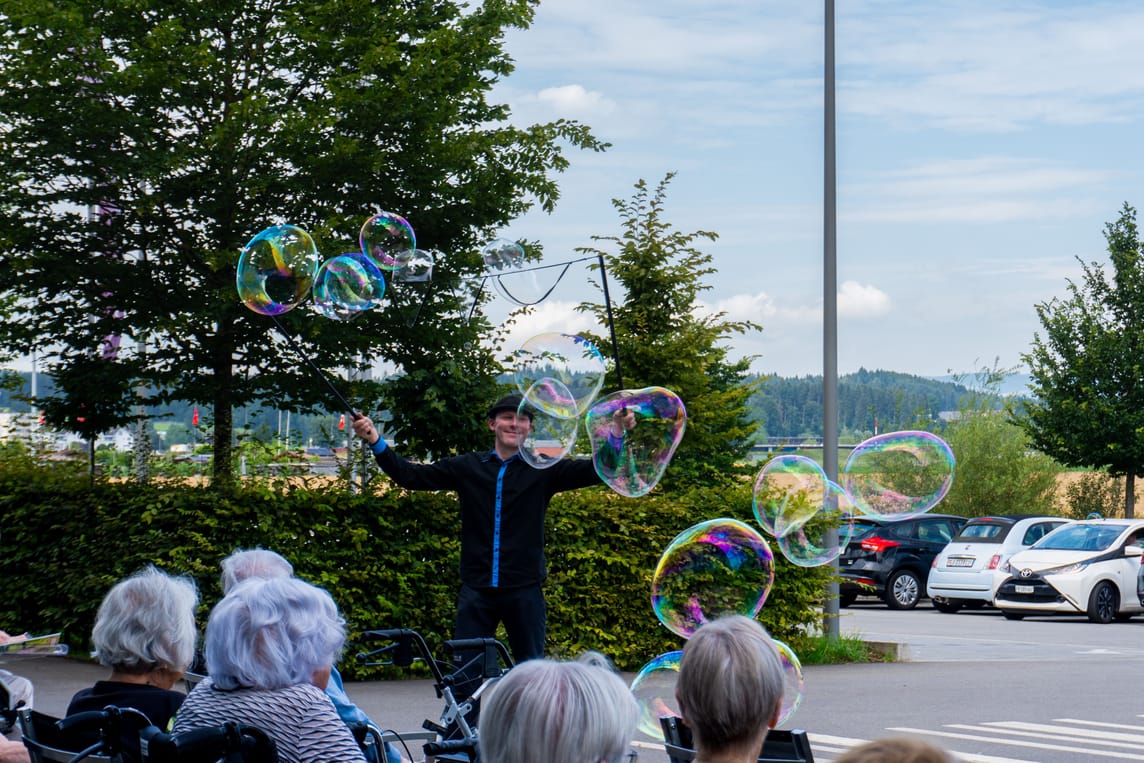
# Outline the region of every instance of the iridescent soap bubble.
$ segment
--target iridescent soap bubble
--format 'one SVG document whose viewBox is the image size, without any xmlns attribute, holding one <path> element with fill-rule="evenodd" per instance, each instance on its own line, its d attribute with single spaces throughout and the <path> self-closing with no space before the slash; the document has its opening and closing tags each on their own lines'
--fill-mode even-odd
<svg viewBox="0 0 1144 763">
<path fill-rule="evenodd" d="M 502 238 L 497 238 L 485 244 L 481 251 L 482 259 L 488 271 L 502 271 L 522 267 L 525 259 L 524 247 L 517 242 Z"/>
<path fill-rule="evenodd" d="M 320 268 L 314 282 L 312 307 L 318 313 L 334 320 L 349 320 L 368 310 L 380 305 L 385 292 L 385 282 L 383 274 L 373 261 L 359 252 L 352 252 L 328 259 Z"/>
<path fill-rule="evenodd" d="M 664 741 L 664 735 L 659 721 L 660 717 L 669 715 L 680 716 L 675 694 L 678 677 L 682 651 L 673 651 L 658 656 L 644 665 L 629 686 L 640 708 L 638 730 L 644 734 L 659 741 Z"/>
<path fill-rule="evenodd" d="M 688 639 L 703 624 L 723 615 L 738 614 L 753 618 L 763 606 L 774 582 L 774 559 L 770 548 L 763 536 L 748 525 L 735 519 L 719 518 L 696 524 L 678 535 L 668 546 L 661 557 L 654 572 L 651 591 L 653 609 L 660 623 L 678 635 Z"/>
<path fill-rule="evenodd" d="M 757 520 L 762 528 L 772 535 L 780 538 L 782 533 L 797 529 L 798 525 L 813 516 L 823 504 L 826 493 L 827 476 L 819 464 L 810 458 L 800 455 L 782 454 L 769 459 L 761 469 L 755 480 L 753 491 L 753 509 Z"/>
<path fill-rule="evenodd" d="M 578 420 L 575 401 L 565 385 L 555 378 L 543 378 L 537 380 L 529 389 L 518 409 L 518 416 L 526 415 L 530 416 L 530 428 L 519 451 L 522 459 L 535 468 L 544 469 L 553 465 L 574 449 L 578 429 Z"/>
<path fill-rule="evenodd" d="M 776 545 L 783 556 L 796 565 L 803 567 L 822 566 L 840 556 L 853 535 L 853 515 L 855 511 L 852 499 L 839 485 L 828 480 L 826 497 L 823 504 L 815 515 L 795 528 L 787 530 L 777 537 Z"/>
<path fill-rule="evenodd" d="M 788 721 L 795 714 L 803 698 L 804 680 L 800 660 L 791 648 L 782 641 L 772 639 L 781 660 L 784 672 L 784 688 L 777 725 L 781 726 Z"/>
<path fill-rule="evenodd" d="M 841 484 L 850 494 L 859 510 L 869 516 L 881 518 L 903 518 L 920 515 L 936 506 L 951 488 L 956 460 L 950 446 L 938 436 L 925 431 L 901 431 L 875 436 L 854 447 L 844 467 Z"/>
<path fill-rule="evenodd" d="M 416 237 L 410 224 L 401 216 L 387 212 L 381 212 L 366 220 L 359 233 L 359 242 L 362 253 L 371 259 L 381 270 L 390 271 L 400 268 L 403 262 L 408 261 L 416 249 Z"/>
<path fill-rule="evenodd" d="M 596 470 L 602 481 L 617 493 L 630 497 L 637 497 L 650 492 L 662 477 L 685 432 L 687 416 L 683 401 L 671 391 L 661 387 L 649 387 L 636 390 L 623 390 L 596 401 L 585 415 L 585 422 L 592 448 Z M 625 416 L 624 411 L 632 413 L 636 423 L 633 429 L 627 430 L 621 428 L 616 415 Z"/>
<path fill-rule="evenodd" d="M 514 380 L 520 393 L 527 399 L 529 395 L 528 391 L 539 378 L 552 378 L 558 380 L 564 385 L 576 402 L 574 415 L 579 416 L 590 407 L 604 384 L 606 371 L 604 358 L 593 343 L 577 335 L 561 333 L 544 333 L 526 340 L 514 354 Z M 543 408 L 543 401 L 537 401 L 537 405 Z"/>
<path fill-rule="evenodd" d="M 406 252 L 398 257 L 398 267 L 393 273 L 393 282 L 406 283 L 422 283 L 431 281 L 433 269 L 435 262 L 442 257 L 441 253 L 435 250 L 412 249 Z"/>
<path fill-rule="evenodd" d="M 314 241 L 306 231 L 294 225 L 278 225 L 266 228 L 251 239 L 241 252 L 236 271 L 236 282 L 239 298 L 250 309 L 263 315 L 272 316 L 283 314 L 300 304 L 310 292 L 322 261 Z"/>
</svg>

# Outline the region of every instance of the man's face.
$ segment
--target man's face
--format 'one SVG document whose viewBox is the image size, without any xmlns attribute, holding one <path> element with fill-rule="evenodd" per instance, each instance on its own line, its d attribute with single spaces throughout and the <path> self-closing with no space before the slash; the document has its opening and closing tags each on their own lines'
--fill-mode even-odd
<svg viewBox="0 0 1144 763">
<path fill-rule="evenodd" d="M 523 443 L 531 428 L 531 420 L 526 416 L 518 416 L 514 411 L 499 411 L 495 417 L 489 421 L 489 428 L 494 433 L 497 445 L 502 449 L 513 450 L 518 449 Z"/>
</svg>

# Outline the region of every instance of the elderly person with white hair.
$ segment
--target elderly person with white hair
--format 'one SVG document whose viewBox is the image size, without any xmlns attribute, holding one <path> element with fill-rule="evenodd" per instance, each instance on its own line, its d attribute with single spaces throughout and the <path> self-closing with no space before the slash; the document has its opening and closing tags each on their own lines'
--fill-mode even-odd
<svg viewBox="0 0 1144 763">
<path fill-rule="evenodd" d="M 133 708 L 143 713 L 158 727 L 166 728 L 187 695 L 172 688 L 192 662 L 198 634 L 195 617 L 199 594 L 192 578 L 170 576 L 152 565 L 114 585 L 106 595 L 98 611 L 92 635 L 93 646 L 100 663 L 111 669 L 109 678 L 74 694 L 66 714 L 102 709 L 109 705 Z M 129 757 L 138 757 L 140 724 L 124 722 L 121 743 Z"/>
<path fill-rule="evenodd" d="M 206 660 L 209 677 L 200 682 L 186 699 L 175 721 L 174 732 L 235 721 L 264 730 L 276 743 L 280 762 L 291 763 L 320 760 L 326 763 L 358 762 L 366 759 L 347 726 L 339 718 L 325 691 L 333 664 L 340 653 L 345 639 L 345 624 L 328 592 L 293 577 L 264 579 L 253 578 L 239 584 L 214 607 L 206 628 Z"/>
<path fill-rule="evenodd" d="M 676 697 L 683 720 L 691 729 L 696 750 L 695 762 L 720 761 L 726 763 L 753 763 L 757 760 L 768 732 L 778 721 L 786 676 L 778 651 L 763 627 L 756 621 L 740 615 L 722 617 L 702 625 L 684 646 L 676 686 Z"/>
<path fill-rule="evenodd" d="M 479 742 L 481 760 L 486 763 L 618 763 L 628 756 L 640 713 L 636 700 L 621 678 L 608 668 L 594 661 L 563 662 L 546 659 L 534 659 L 516 665 L 492 687 L 482 709 Z"/>
</svg>

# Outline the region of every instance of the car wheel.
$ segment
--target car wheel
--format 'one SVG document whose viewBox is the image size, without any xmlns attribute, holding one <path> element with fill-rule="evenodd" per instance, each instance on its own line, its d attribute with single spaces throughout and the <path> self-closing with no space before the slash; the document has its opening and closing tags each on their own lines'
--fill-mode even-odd
<svg viewBox="0 0 1144 763">
<path fill-rule="evenodd" d="M 933 607 L 939 611 L 945 613 L 955 613 L 962 609 L 963 605 L 961 601 L 956 599 L 949 599 L 945 597 L 933 597 L 932 602 Z"/>
<path fill-rule="evenodd" d="M 857 593 L 851 592 L 839 594 L 839 605 L 843 608 L 847 608 L 853 605 L 857 598 Z"/>
<path fill-rule="evenodd" d="M 883 598 L 891 609 L 902 610 L 914 609 L 921 598 L 921 584 L 917 576 L 909 570 L 900 570 L 892 575 L 887 583 Z"/>
<path fill-rule="evenodd" d="M 1024 613 L 1018 612 L 1011 610 L 1002 610 L 1002 613 L 1005 619 L 1010 620 L 1021 620 L 1025 616 Z"/>
<path fill-rule="evenodd" d="M 1114 587 L 1110 582 L 1105 581 L 1098 584 L 1090 594 L 1087 611 L 1088 619 L 1093 623 L 1106 624 L 1112 622 L 1116 617 L 1119 607 L 1118 597 Z"/>
</svg>

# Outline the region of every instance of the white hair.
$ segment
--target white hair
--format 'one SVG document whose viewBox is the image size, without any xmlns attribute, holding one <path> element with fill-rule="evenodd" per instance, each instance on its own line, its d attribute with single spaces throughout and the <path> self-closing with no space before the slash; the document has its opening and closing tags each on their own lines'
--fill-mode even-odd
<svg viewBox="0 0 1144 763">
<path fill-rule="evenodd" d="M 162 669 L 182 673 L 189 666 L 193 658 L 198 633 L 195 621 L 198 593 L 194 581 L 188 576 L 172 577 L 151 565 L 114 585 L 103 600 L 98 611 L 92 635 L 93 645 L 101 663 L 115 671 L 132 674 L 143 674 Z"/>
<path fill-rule="evenodd" d="M 259 548 L 245 550 L 239 549 L 221 561 L 221 582 L 224 595 L 228 593 L 240 583 L 251 578 L 293 577 L 293 567 L 291 563 L 276 552 Z"/>
<path fill-rule="evenodd" d="M 639 711 L 636 700 L 621 678 L 610 670 L 597 664 L 536 659 L 515 666 L 493 686 L 481 712 L 480 739 L 481 759 L 487 763 L 602 763 L 617 763 L 627 753 L 635 732 Z"/>
</svg>

